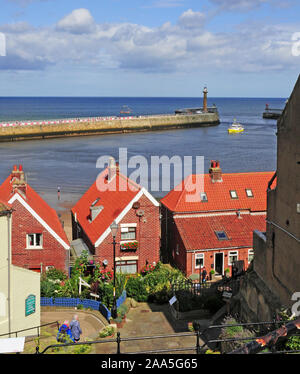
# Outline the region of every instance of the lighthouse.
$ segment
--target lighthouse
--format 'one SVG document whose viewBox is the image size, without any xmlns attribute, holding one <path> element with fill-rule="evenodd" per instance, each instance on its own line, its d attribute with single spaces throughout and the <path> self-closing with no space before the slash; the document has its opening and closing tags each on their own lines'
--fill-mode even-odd
<svg viewBox="0 0 300 374">
<path fill-rule="evenodd" d="M 207 94 L 208 92 L 207 87 L 204 87 L 203 94 L 204 94 L 203 101 L 203 112 L 206 113 L 207 113 Z"/>
</svg>

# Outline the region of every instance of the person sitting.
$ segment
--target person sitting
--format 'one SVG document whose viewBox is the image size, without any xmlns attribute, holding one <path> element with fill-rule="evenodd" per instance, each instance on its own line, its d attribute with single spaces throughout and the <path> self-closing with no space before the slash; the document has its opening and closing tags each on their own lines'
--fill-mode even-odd
<svg viewBox="0 0 300 374">
<path fill-rule="evenodd" d="M 58 342 L 67 343 L 69 343 L 74 342 L 74 341 L 69 324 L 69 321 L 66 320 L 60 327 L 57 334 L 57 338 L 56 338 Z"/>
</svg>

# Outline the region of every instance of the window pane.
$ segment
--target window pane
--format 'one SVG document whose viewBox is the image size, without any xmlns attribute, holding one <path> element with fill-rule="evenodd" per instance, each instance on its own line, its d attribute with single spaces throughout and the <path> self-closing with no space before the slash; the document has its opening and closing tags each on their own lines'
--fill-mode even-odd
<svg viewBox="0 0 300 374">
<path fill-rule="evenodd" d="M 253 193 L 251 189 L 246 189 L 246 193 L 248 197 L 253 197 Z"/>
<path fill-rule="evenodd" d="M 28 236 L 28 242 L 30 246 L 34 246 L 34 236 L 35 235 L 31 234 L 29 235 Z"/>
<path fill-rule="evenodd" d="M 231 198 L 238 198 L 237 192 L 235 190 L 231 190 L 230 192 Z"/>
<path fill-rule="evenodd" d="M 208 201 L 206 193 L 205 192 L 200 194 L 201 200 L 203 202 L 207 202 Z"/>
<path fill-rule="evenodd" d="M 36 234 L 36 244 L 34 245 L 39 246 L 41 246 L 41 236 L 43 235 L 39 234 Z"/>
<path fill-rule="evenodd" d="M 228 238 L 225 232 L 223 231 L 217 231 L 215 232 L 219 240 L 227 240 Z"/>
<path fill-rule="evenodd" d="M 128 232 L 122 232 L 121 235 L 121 240 L 135 240 L 136 238 L 136 228 L 129 228 Z"/>
<path fill-rule="evenodd" d="M 196 267 L 199 268 L 201 266 L 202 267 L 204 263 L 204 259 L 199 257 L 198 259 L 196 256 Z"/>
</svg>

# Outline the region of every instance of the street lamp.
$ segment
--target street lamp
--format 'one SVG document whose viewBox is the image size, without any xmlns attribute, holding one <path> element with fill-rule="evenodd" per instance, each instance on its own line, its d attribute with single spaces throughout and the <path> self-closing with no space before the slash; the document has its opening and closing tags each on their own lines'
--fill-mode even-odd
<svg viewBox="0 0 300 374">
<path fill-rule="evenodd" d="M 117 308 L 116 301 L 115 282 L 116 267 L 115 264 L 115 253 L 116 243 L 115 239 L 118 231 L 118 224 L 114 221 L 110 226 L 113 238 L 113 305 L 111 311 L 111 315 L 113 319 L 117 318 Z"/>
</svg>

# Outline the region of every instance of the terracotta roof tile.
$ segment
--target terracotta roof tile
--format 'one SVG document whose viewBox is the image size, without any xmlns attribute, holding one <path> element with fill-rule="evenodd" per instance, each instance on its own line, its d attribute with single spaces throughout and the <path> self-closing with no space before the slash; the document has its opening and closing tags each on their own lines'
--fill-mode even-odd
<svg viewBox="0 0 300 374">
<path fill-rule="evenodd" d="M 255 215 L 249 214 L 242 214 L 239 219 L 236 214 L 231 214 L 229 215 L 220 215 L 199 217 L 181 218 L 175 218 L 174 221 L 183 242 L 186 250 L 195 250 L 219 248 L 240 247 L 248 246 L 252 247 L 254 230 L 265 231 L 266 229 L 266 214 L 259 214 Z M 227 240 L 219 240 L 216 234 L 216 231 L 224 231 L 229 239 Z"/>
<path fill-rule="evenodd" d="M 110 225 L 121 213 L 140 191 L 141 187 L 130 180 L 121 173 L 117 173 L 114 180 L 113 178 L 110 183 L 107 181 L 108 169 L 106 169 L 99 175 L 97 179 L 76 204 L 72 209 L 73 216 L 76 214 L 77 220 L 86 234 L 89 238 L 92 244 L 94 244 L 106 230 Z M 95 205 L 104 207 L 92 222 L 90 219 L 90 211 L 91 205 L 98 199 L 99 199 Z M 107 185 L 107 191 L 97 189 L 97 184 Z"/>
<path fill-rule="evenodd" d="M 197 175 L 191 175 L 184 180 L 164 197 L 160 202 L 170 210 L 174 212 L 192 212 L 215 211 L 246 209 L 253 211 L 266 211 L 267 188 L 268 184 L 275 172 L 252 172 L 250 173 L 242 173 L 222 174 L 223 181 L 213 183 L 209 174 L 204 174 L 204 191 L 207 196 L 207 202 L 202 202 L 198 200 L 197 202 L 189 202 L 188 198 L 192 196 L 195 190 L 191 189 L 196 180 Z M 236 191 L 238 198 L 233 200 L 230 195 L 230 190 Z M 253 197 L 246 196 L 246 189 L 251 189 L 253 193 Z"/>
<path fill-rule="evenodd" d="M 27 184 L 26 191 L 26 200 L 21 194 L 17 192 L 30 207 L 39 215 L 58 236 L 69 246 L 69 241 L 55 210 L 48 205 L 40 196 L 36 191 Z M 0 187 L 0 199 L 7 203 L 14 196 L 11 183 L 12 175 L 10 175 L 2 184 Z"/>
</svg>

